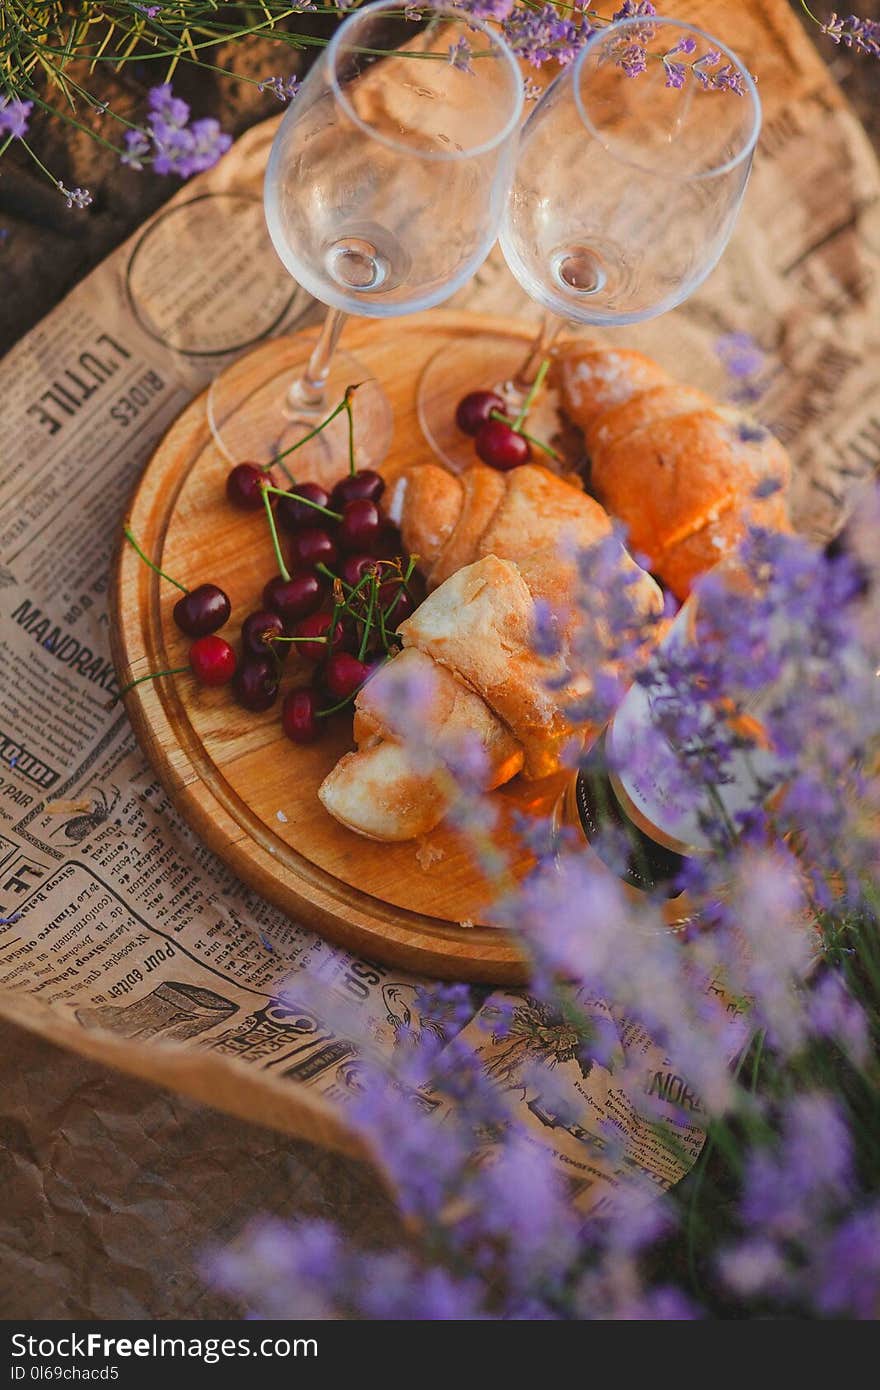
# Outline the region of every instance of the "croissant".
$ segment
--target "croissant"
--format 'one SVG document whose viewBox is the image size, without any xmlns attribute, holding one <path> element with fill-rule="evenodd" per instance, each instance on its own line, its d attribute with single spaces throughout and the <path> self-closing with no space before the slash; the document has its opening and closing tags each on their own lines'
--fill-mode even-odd
<svg viewBox="0 0 880 1390">
<path fill-rule="evenodd" d="M 456 794 L 456 777 L 466 772 L 486 791 L 507 782 L 522 769 L 524 757 L 521 745 L 477 694 L 413 645 L 385 664 L 357 695 L 353 733 L 358 750 L 343 757 L 321 785 L 318 795 L 326 809 L 342 823 L 364 835 L 377 840 L 407 840 L 427 833 L 445 816 Z"/>
<path fill-rule="evenodd" d="M 627 526 L 629 543 L 677 597 L 685 599 L 696 578 L 734 549 L 752 524 L 786 532 L 791 529 L 785 500 L 792 470 L 787 453 L 773 435 L 744 412 L 717 404 L 702 392 L 675 382 L 655 363 L 633 350 L 601 349 L 588 344 L 560 356 L 553 371 L 565 414 L 583 431 L 590 460 L 590 487 L 613 515 Z"/>
<path fill-rule="evenodd" d="M 527 570 L 546 586 L 553 549 L 545 549 L 520 566 L 491 554 L 466 565 L 434 589 L 398 631 L 405 646 L 398 656 L 383 665 L 358 693 L 355 703 L 354 735 L 358 750 L 344 756 L 320 786 L 318 796 L 329 813 L 348 827 L 377 840 L 406 840 L 426 833 L 447 815 L 462 775 L 485 791 L 501 785 L 521 771 L 528 778 L 540 778 L 558 770 L 563 745 L 586 731 L 573 725 L 557 693 L 565 659 L 538 657 L 533 646 L 534 597 L 522 571 Z M 661 594 L 647 575 L 643 583 L 656 613 L 662 606 Z M 574 583 L 574 566 L 555 567 L 556 585 Z"/>
<path fill-rule="evenodd" d="M 389 517 L 400 527 L 406 551 L 418 557 L 430 591 L 463 567 L 488 554 L 518 562 L 551 546 L 558 551 L 588 547 L 611 532 L 611 521 L 605 509 L 591 496 L 539 465 L 528 464 L 504 474 L 477 462 L 459 477 L 436 464 L 410 466 L 392 483 L 384 503 Z M 633 563 L 621 548 L 621 564 Z"/>
</svg>

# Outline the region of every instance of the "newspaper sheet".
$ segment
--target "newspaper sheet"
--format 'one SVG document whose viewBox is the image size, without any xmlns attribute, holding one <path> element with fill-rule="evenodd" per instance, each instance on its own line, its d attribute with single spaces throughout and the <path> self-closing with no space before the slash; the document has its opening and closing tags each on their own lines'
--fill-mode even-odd
<svg viewBox="0 0 880 1390">
<path fill-rule="evenodd" d="M 137 238 L 132 238 L 71 293 L 2 363 L 0 401 L 0 966 L 0 1014 L 51 1039 L 246 1117 L 357 1154 L 361 1146 L 345 1125 L 345 1099 L 358 1088 L 359 1062 L 366 1053 L 390 1054 L 399 1026 L 415 1022 L 415 980 L 337 949 L 279 913 L 238 882 L 176 815 L 120 712 L 106 707 L 117 686 L 109 652 L 107 601 L 109 563 L 128 495 L 165 429 L 218 368 L 217 358 L 187 359 L 146 332 L 127 295 Z M 742 6 L 743 41 L 758 51 L 766 126 L 742 219 L 722 266 L 690 302 L 662 321 L 610 335 L 651 352 L 680 376 L 722 396 L 730 389 L 714 347 L 720 335 L 748 331 L 766 352 L 757 409 L 790 448 L 796 463 L 795 517 L 801 529 L 825 535 L 839 525 L 851 484 L 880 467 L 880 404 L 877 389 L 880 324 L 880 177 L 869 146 L 795 25 Z M 608 1000 L 593 1003 L 618 1034 L 620 1069 L 585 1068 L 561 1050 L 556 1057 L 553 1095 L 543 1095 L 530 1062 L 552 1053 L 554 1022 L 533 999 L 491 996 L 476 1005 L 472 1031 L 492 1076 L 516 1097 L 533 1134 L 554 1147 L 584 1206 L 608 1205 L 622 1172 L 637 1168 L 659 1189 L 680 1179 L 703 1145 L 699 1101 L 670 1059 Z M 247 339 L 255 270 L 245 244 L 219 241 L 198 263 L 159 259 L 152 284 L 159 316 L 178 298 L 182 317 L 216 297 L 219 342 Z M 258 193 L 274 122 L 245 135 L 218 168 L 177 194 L 178 203 L 208 192 Z M 495 253 L 455 305 L 534 317 L 535 311 Z M 660 1145 L 650 1123 L 657 1097 L 683 1107 L 678 1158 Z M 315 982 L 357 1007 L 357 1026 L 345 1037 L 315 1007 Z M 506 999 L 522 1018 L 517 1043 L 492 1037 L 491 1018 Z M 603 1138 L 611 1124 L 625 1141 L 611 1152 Z M 286 326 L 282 304 L 271 331 Z"/>
</svg>

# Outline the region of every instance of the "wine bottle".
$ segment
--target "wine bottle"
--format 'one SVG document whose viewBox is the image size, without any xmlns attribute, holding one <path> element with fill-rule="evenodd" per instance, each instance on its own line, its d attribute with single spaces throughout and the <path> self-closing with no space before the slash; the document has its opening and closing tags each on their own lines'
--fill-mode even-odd
<svg viewBox="0 0 880 1390">
<path fill-rule="evenodd" d="M 663 685 L 648 688 L 636 682 L 630 689 L 613 717 L 589 749 L 556 805 L 556 832 L 569 831 L 635 892 L 666 897 L 669 901 L 668 920 L 674 920 L 682 907 L 679 881 L 687 858 L 713 853 L 714 846 L 692 797 L 684 805 L 678 787 L 670 787 L 664 778 L 679 756 L 657 728 L 656 701 L 667 693 Z M 763 802 L 778 780 L 776 762 L 761 729 L 760 710 L 766 691 L 753 694 L 747 710 L 731 714 L 719 703 L 718 718 L 730 721 L 743 734 L 742 748 L 731 753 L 725 784 L 711 788 L 712 805 L 731 826 L 738 813 Z M 663 648 L 696 640 L 696 598 L 690 598 L 663 639 Z M 651 756 L 647 749 L 662 747 L 663 757 Z M 632 757 L 634 748 L 643 750 L 642 756 Z M 559 834 L 560 845 L 571 838 Z"/>
</svg>

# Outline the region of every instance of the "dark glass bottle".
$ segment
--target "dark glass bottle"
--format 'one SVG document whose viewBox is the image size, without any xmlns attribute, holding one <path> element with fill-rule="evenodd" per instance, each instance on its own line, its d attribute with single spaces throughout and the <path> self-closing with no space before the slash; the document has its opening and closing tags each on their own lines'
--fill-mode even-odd
<svg viewBox="0 0 880 1390">
<path fill-rule="evenodd" d="M 561 847 L 571 837 L 638 895 L 649 894 L 666 899 L 665 915 L 669 924 L 680 924 L 689 910 L 680 889 L 681 872 L 688 858 L 710 854 L 715 846 L 708 839 L 697 808 L 684 808 L 669 792 L 662 769 L 677 759 L 671 745 L 665 744 L 666 759 L 632 758 L 633 752 L 658 743 L 653 704 L 654 694 L 634 683 L 616 713 L 583 758 L 556 806 L 555 821 Z M 746 734 L 742 752 L 733 754 L 724 787 L 712 788 L 712 799 L 732 824 L 737 813 L 761 802 L 776 779 L 775 761 L 762 736 L 760 713 L 764 692 L 757 692 L 736 720 Z M 663 640 L 664 647 L 696 641 L 696 597 L 685 604 Z M 719 705 L 718 719 L 729 718 Z M 646 741 L 643 735 L 650 728 L 652 737 Z"/>
<path fill-rule="evenodd" d="M 606 736 L 604 732 L 590 749 L 563 797 L 560 818 L 561 824 L 574 824 L 601 859 L 626 883 L 638 890 L 674 897 L 679 892 L 676 882 L 684 863 L 684 855 L 665 844 L 648 828 L 634 818 L 622 798 L 607 765 Z"/>
</svg>

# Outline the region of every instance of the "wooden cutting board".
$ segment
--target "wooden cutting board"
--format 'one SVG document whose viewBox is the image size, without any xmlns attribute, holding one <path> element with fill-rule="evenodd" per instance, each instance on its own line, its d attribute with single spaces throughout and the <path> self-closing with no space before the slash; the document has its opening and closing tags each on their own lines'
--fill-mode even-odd
<svg viewBox="0 0 880 1390">
<path fill-rule="evenodd" d="M 311 748 L 291 744 L 280 728 L 280 703 L 262 715 L 243 711 L 227 689 L 201 689 L 188 674 L 142 683 L 124 698 L 141 744 L 180 813 L 205 843 L 246 882 L 292 917 L 354 951 L 422 974 L 495 983 L 524 983 L 528 973 L 518 946 L 504 931 L 487 923 L 492 893 L 477 866 L 472 847 L 454 830 L 441 826 L 423 843 L 377 844 L 348 831 L 326 813 L 315 795 L 321 780 L 352 743 L 350 717 L 334 720 L 330 736 Z M 259 605 L 263 584 L 276 570 L 265 517 L 233 510 L 224 496 L 228 463 L 212 441 L 201 395 L 188 406 L 158 446 L 131 500 L 129 523 L 148 555 L 186 587 L 217 581 L 230 595 L 233 615 L 223 632 L 235 645 L 243 618 Z M 522 323 L 441 310 L 388 323 L 358 319 L 346 326 L 342 347 L 354 353 L 385 387 L 394 409 L 395 429 L 388 469 L 433 459 L 416 419 L 416 391 L 423 366 L 449 342 L 489 331 L 530 341 L 530 329 Z M 151 671 L 186 665 L 188 643 L 170 617 L 179 592 L 152 573 L 126 544 L 118 550 L 112 606 L 112 642 L 120 685 Z M 518 780 L 493 795 L 503 814 L 496 841 L 507 853 L 513 874 L 520 878 L 533 862 L 510 828 L 513 812 L 549 813 L 564 778 L 535 784 Z M 315 329 L 258 347 L 234 367 L 244 398 L 276 376 L 284 381 Z"/>
</svg>

